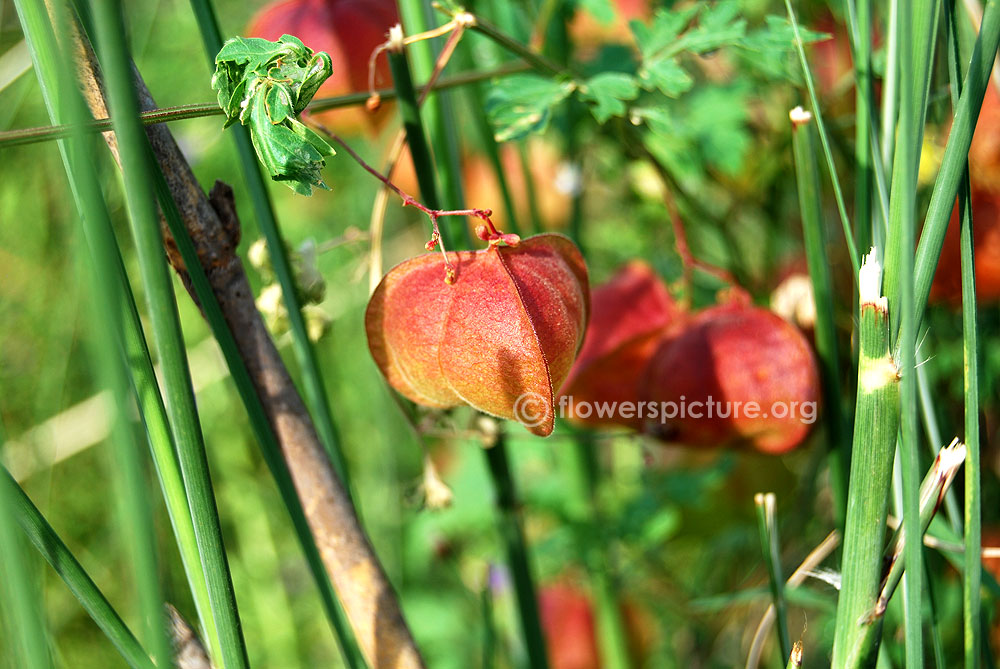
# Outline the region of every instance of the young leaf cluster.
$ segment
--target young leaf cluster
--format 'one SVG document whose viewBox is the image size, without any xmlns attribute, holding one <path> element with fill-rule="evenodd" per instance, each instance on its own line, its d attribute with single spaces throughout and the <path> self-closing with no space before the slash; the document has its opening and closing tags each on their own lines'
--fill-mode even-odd
<svg viewBox="0 0 1000 669">
<path fill-rule="evenodd" d="M 285 34 L 276 43 L 264 39 L 238 37 L 228 40 L 216 56 L 216 70 L 212 79 L 212 87 L 218 91 L 218 103 L 227 116 L 226 127 L 238 121 L 249 128 L 253 144 L 260 161 L 274 180 L 281 181 L 300 194 L 311 195 L 313 187 L 328 189 L 320 175 L 326 156 L 335 155 L 332 147 L 297 118 L 332 71 L 331 59 L 326 52 L 313 52 L 296 37 Z"/>
</svg>

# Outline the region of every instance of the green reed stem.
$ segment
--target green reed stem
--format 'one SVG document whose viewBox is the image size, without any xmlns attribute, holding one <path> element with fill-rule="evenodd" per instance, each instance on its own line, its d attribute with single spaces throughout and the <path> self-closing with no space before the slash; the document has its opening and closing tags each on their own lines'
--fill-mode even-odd
<svg viewBox="0 0 1000 669">
<path fill-rule="evenodd" d="M 4 467 L 0 467 L 0 489 L 12 503 L 12 510 L 17 523 L 32 544 L 62 579 L 92 619 L 112 643 L 130 667 L 138 669 L 154 669 L 154 663 L 107 599 L 14 479 Z M 20 14 L 22 0 L 18 0 Z"/>
<path fill-rule="evenodd" d="M 825 404 L 828 415 L 827 423 L 832 450 L 830 464 L 837 525 L 843 527 L 847 496 L 847 476 L 850 448 L 847 437 L 847 415 L 843 405 L 840 380 L 840 367 L 834 319 L 835 313 L 831 274 L 824 230 L 819 175 L 811 123 L 793 121 L 793 147 L 804 243 L 816 310 L 815 343 L 822 370 Z"/>
<path fill-rule="evenodd" d="M 871 610 L 878 595 L 894 452 L 899 418 L 899 383 L 896 366 L 890 354 L 887 303 L 880 293 L 880 268 L 874 251 L 867 255 L 859 278 L 860 302 L 858 385 L 842 563 L 842 584 L 838 602 L 832 666 L 847 668 L 862 666 L 877 653 L 877 638 L 873 647 L 861 648 L 858 642 L 863 633 L 862 618 Z"/>
<path fill-rule="evenodd" d="M 609 553 L 611 547 L 607 541 L 606 520 L 600 512 L 598 504 L 600 471 L 596 456 L 597 445 L 591 437 L 592 433 L 580 431 L 571 444 L 564 444 L 565 462 L 564 467 L 567 477 L 567 513 L 576 531 L 577 552 L 582 556 L 589 578 L 594 604 L 596 629 L 603 666 L 609 669 L 627 669 L 631 664 L 616 581 Z"/>
<path fill-rule="evenodd" d="M 855 278 L 857 278 L 860 266 L 858 255 L 858 250 L 847 214 L 842 191 L 839 182 L 826 128 L 822 114 L 798 25 L 790 0 L 785 0 L 786 9 L 795 37 L 795 43 L 804 79 L 810 100 L 811 110 L 816 120 L 818 131 L 834 193 L 838 212 L 842 225 Z"/>
<path fill-rule="evenodd" d="M 757 493 L 754 498 L 759 531 L 765 564 L 767 568 L 772 599 L 775 612 L 777 633 L 782 657 L 791 657 L 792 648 L 787 625 L 787 605 L 784 593 L 784 579 L 782 572 L 776 517 L 776 499 L 773 493 Z"/>
<path fill-rule="evenodd" d="M 916 252 L 914 271 L 915 320 L 918 324 L 922 320 L 948 223 L 965 169 L 965 165 L 972 138 L 1000 40 L 1000 0 L 986 0 L 980 32 L 974 46 L 968 69 L 954 113 L 951 130 L 937 177 L 935 181 Z"/>
<path fill-rule="evenodd" d="M 496 492 L 496 505 L 498 513 L 498 529 L 507 553 L 508 564 L 514 585 L 520 622 L 530 666 L 534 669 L 546 669 L 548 665 L 545 640 L 542 630 L 536 590 L 532 573 L 516 490 L 510 467 L 506 446 L 506 436 L 501 426 L 495 444 L 484 449 L 488 467 Z"/>
<path fill-rule="evenodd" d="M 961 266 L 965 410 L 964 421 L 966 446 L 964 511 L 963 624 L 964 661 L 966 669 L 975 669 L 980 666 L 982 656 L 981 619 L 982 603 L 981 599 L 982 565 L 979 550 L 981 543 L 981 465 L 979 441 L 979 374 L 978 319 L 976 289 L 971 184 L 967 161 L 959 192 Z M 960 99 L 962 80 L 959 28 L 956 18 L 954 4 L 945 2 L 945 13 L 948 37 L 948 57 L 952 106 L 956 108 Z"/>
<path fill-rule="evenodd" d="M 43 669 L 54 666 L 49 651 L 48 633 L 40 605 L 44 601 L 38 581 L 34 576 L 24 543 L 15 528 L 17 520 L 16 504 L 17 500 L 8 487 L 0 485 L 0 566 L 0 609 L 4 623 L 6 652 L 11 664 L 28 669 Z M 0 433 L 0 454 L 2 454 L 3 435 Z"/>
<path fill-rule="evenodd" d="M 425 126 L 430 130 L 428 139 L 437 167 L 436 176 L 443 209 L 465 209 L 459 144 L 456 129 L 455 108 L 451 97 L 447 92 L 428 95 L 420 110 Z M 400 0 L 398 4 L 406 34 L 416 34 L 432 28 L 434 12 L 427 0 Z M 430 39 L 408 45 L 407 51 L 411 62 L 413 76 L 418 80 L 429 80 L 434 68 L 437 52 Z M 461 243 L 470 248 L 473 242 L 466 217 L 455 217 L 445 223 L 451 229 L 452 243 Z"/>
<path fill-rule="evenodd" d="M 214 496 L 203 438 L 199 424 L 171 278 L 165 260 L 157 213 L 147 139 L 139 118 L 129 58 L 122 40 L 125 34 L 120 5 L 112 0 L 95 2 L 94 13 L 97 42 L 105 73 L 109 107 L 119 144 L 127 206 L 149 305 L 151 322 L 162 367 L 167 398 L 167 409 L 177 446 L 180 465 L 194 521 L 195 532 L 207 581 L 212 610 L 221 640 L 222 664 L 226 667 L 246 667 L 248 662 Z"/>
</svg>

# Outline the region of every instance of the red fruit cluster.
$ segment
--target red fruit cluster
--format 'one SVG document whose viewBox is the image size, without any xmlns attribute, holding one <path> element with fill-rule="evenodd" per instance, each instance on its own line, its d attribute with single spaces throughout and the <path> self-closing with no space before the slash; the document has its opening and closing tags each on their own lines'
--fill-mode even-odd
<svg viewBox="0 0 1000 669">
<path fill-rule="evenodd" d="M 446 283 L 442 256 L 434 252 L 405 261 L 388 272 L 374 292 L 365 315 L 370 352 L 391 386 L 412 401 L 426 406 L 444 408 L 466 404 L 498 417 L 519 420 L 534 433 L 546 437 L 554 427 L 553 393 L 565 380 L 581 344 L 589 313 L 589 290 L 586 266 L 579 251 L 568 238 L 555 234 L 544 234 L 521 240 L 513 247 L 493 243 L 485 250 L 446 254 L 454 272 Z"/>
<path fill-rule="evenodd" d="M 591 295 L 591 318 L 580 353 L 562 392 L 573 397 L 574 404 L 611 402 L 638 398 L 642 377 L 652 355 L 665 339 L 679 332 L 687 320 L 687 313 L 673 299 L 653 270 L 645 263 L 634 261 L 624 266 L 609 282 L 594 289 Z M 573 405 L 569 406 L 570 415 L 579 422 L 594 426 L 607 426 L 624 423 L 637 430 L 643 429 L 643 422 L 637 418 L 623 421 L 622 417 L 600 416 L 594 411 L 585 416 L 573 415 Z"/>
<path fill-rule="evenodd" d="M 395 0 L 281 0 L 267 5 L 255 14 L 248 29 L 249 36 L 273 40 L 286 33 L 298 36 L 310 49 L 328 52 L 332 60 L 333 74 L 319 89 L 318 97 L 343 95 L 354 92 L 365 92 L 369 90 L 369 59 L 375 48 L 386 41 L 389 28 L 400 22 Z M 360 107 L 323 112 L 318 117 L 343 132 L 355 132 L 365 127 L 378 128 L 389 116 L 384 110 L 373 114 Z M 376 86 L 385 86 L 391 79 L 386 58 L 379 58 L 376 69 Z"/>
<path fill-rule="evenodd" d="M 813 351 L 801 331 L 771 312 L 738 298 L 691 315 L 674 302 L 648 266 L 631 262 L 608 283 L 595 289 L 592 299 L 592 316 L 582 353 L 561 393 L 572 397 L 571 407 L 584 402 L 624 402 L 647 407 L 645 417 L 608 412 L 600 419 L 593 410 L 587 419 L 577 416 L 580 423 L 625 425 L 687 446 L 749 446 L 766 453 L 783 453 L 800 444 L 809 432 L 819 398 L 818 370 Z M 663 416 L 664 402 L 671 406 L 670 416 Z M 655 405 L 658 414 L 651 418 L 648 410 Z M 714 408 L 710 414 L 707 409 L 710 400 Z M 746 410 L 751 403 L 760 410 Z"/>
</svg>

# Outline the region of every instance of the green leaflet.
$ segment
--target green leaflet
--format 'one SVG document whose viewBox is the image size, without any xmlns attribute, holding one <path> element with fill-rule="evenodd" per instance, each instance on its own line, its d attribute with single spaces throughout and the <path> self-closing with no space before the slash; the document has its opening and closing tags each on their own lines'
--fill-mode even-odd
<svg viewBox="0 0 1000 669">
<path fill-rule="evenodd" d="M 324 52 L 314 52 L 292 35 L 282 35 L 277 42 L 256 38 L 235 37 L 227 41 L 216 56 L 216 70 L 212 79 L 212 86 L 218 93 L 218 103 L 227 116 L 226 127 L 238 121 L 249 128 L 256 154 L 273 180 L 281 181 L 300 194 L 310 195 L 314 187 L 329 189 L 321 178 L 321 170 L 325 163 L 325 156 L 332 156 L 336 152 L 319 135 L 300 122 L 297 118 L 332 71 L 331 58 Z"/>
</svg>

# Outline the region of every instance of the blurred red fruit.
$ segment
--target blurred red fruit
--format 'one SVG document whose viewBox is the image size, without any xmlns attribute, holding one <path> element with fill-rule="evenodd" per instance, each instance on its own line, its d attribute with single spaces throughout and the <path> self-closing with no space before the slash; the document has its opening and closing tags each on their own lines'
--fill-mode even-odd
<svg viewBox="0 0 1000 669">
<path fill-rule="evenodd" d="M 686 321 L 686 313 L 672 298 L 663 283 L 650 267 L 641 261 L 633 261 L 624 266 L 606 283 L 594 289 L 591 296 L 591 317 L 581 351 L 560 394 L 572 397 L 571 417 L 578 422 L 590 425 L 608 425 L 621 424 L 638 429 L 642 428 L 642 419 L 626 420 L 616 411 L 602 418 L 593 410 L 585 417 L 573 412 L 573 406 L 586 401 L 592 408 L 600 403 L 639 402 L 640 379 L 650 359 L 664 338 L 678 333 Z"/>
<path fill-rule="evenodd" d="M 538 595 L 541 621 L 546 641 L 551 669 L 600 669 L 599 653 L 596 642 L 594 618 L 588 598 L 576 588 L 566 585 L 552 585 L 541 588 Z"/>
<path fill-rule="evenodd" d="M 596 638 L 595 620 L 589 598 L 577 587 L 567 584 L 554 584 L 541 587 L 538 594 L 540 617 L 548 651 L 550 669 L 598 669 L 602 666 Z M 620 606 L 629 652 L 636 666 L 642 666 L 654 641 L 654 630 L 648 615 L 644 610 L 626 601 Z"/>
<path fill-rule="evenodd" d="M 691 446 L 723 446 L 748 445 L 762 452 L 776 454 L 791 450 L 803 441 L 815 417 L 820 393 L 817 366 L 812 350 L 800 330 L 768 310 L 740 303 L 731 303 L 710 308 L 698 314 L 683 333 L 659 347 L 650 364 L 643 394 L 646 401 L 671 402 L 676 409 L 676 416 L 655 427 L 662 438 Z M 760 412 L 754 416 L 751 403 L 755 403 Z"/>
<path fill-rule="evenodd" d="M 534 433 L 546 437 L 554 427 L 553 392 L 562 385 L 581 345 L 589 311 L 589 291 L 586 267 L 577 247 L 562 235 L 544 234 L 525 239 L 513 247 L 493 245 L 484 250 L 447 254 L 457 273 L 453 284 L 446 283 L 444 261 L 439 253 L 425 254 L 401 263 L 387 273 L 372 296 L 365 316 L 370 352 L 392 387 L 416 403 L 439 408 L 468 404 L 488 414 L 520 421 Z"/>
<path fill-rule="evenodd" d="M 991 191 L 981 188 L 975 188 L 972 192 L 973 237 L 976 282 L 976 295 L 979 300 L 1000 300 L 1000 191 Z M 947 231 L 931 291 L 931 300 L 957 303 L 961 301 L 961 271 L 959 210 L 956 203 Z"/>
<path fill-rule="evenodd" d="M 528 143 L 529 171 L 542 224 L 545 229 L 559 229 L 565 225 L 570 213 L 572 204 L 572 189 L 579 186 L 571 183 L 574 178 L 568 165 L 562 162 L 556 148 L 545 142 L 537 140 Z M 493 209 L 493 222 L 500 228 L 510 227 L 501 190 L 492 165 L 485 156 L 474 154 L 466 157 L 463 163 L 463 180 L 466 196 L 468 206 Z M 502 144 L 500 148 L 500 159 L 515 208 L 515 214 L 522 229 L 530 229 L 532 212 L 529 204 L 528 189 L 517 148 L 510 144 Z"/>
<path fill-rule="evenodd" d="M 298 36 L 310 49 L 328 52 L 332 60 L 333 74 L 320 88 L 317 97 L 332 96 L 369 91 L 369 59 L 374 49 L 386 41 L 389 28 L 400 22 L 395 0 L 281 0 L 267 5 L 255 14 L 248 29 L 249 36 L 273 40 L 286 33 Z M 392 114 L 385 109 L 392 105 L 383 104 L 377 113 L 368 112 L 362 105 L 317 114 L 318 118 L 341 132 L 357 132 L 367 128 L 378 129 Z M 376 72 L 376 87 L 385 87 L 392 81 L 385 56 L 378 58 Z"/>
<path fill-rule="evenodd" d="M 615 18 L 609 23 L 602 23 L 583 7 L 578 5 L 577 10 L 569 24 L 568 29 L 574 44 L 582 48 L 595 47 L 605 43 L 617 44 L 633 44 L 633 36 L 628 23 L 633 20 L 648 21 L 652 14 L 649 0 L 614 0 Z"/>
</svg>

